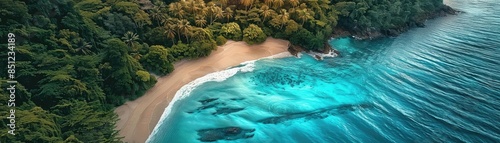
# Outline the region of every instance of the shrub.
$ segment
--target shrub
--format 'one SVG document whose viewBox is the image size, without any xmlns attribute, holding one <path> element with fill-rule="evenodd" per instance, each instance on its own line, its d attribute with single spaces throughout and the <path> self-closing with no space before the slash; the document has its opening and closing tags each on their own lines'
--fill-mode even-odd
<svg viewBox="0 0 500 143">
<path fill-rule="evenodd" d="M 254 24 L 250 24 L 249 27 L 245 28 L 243 31 L 243 41 L 251 45 L 255 44 L 259 44 L 265 41 L 267 37 L 267 36 L 263 31 L 261 28 Z"/>
<path fill-rule="evenodd" d="M 195 41 L 190 44 L 179 43 L 175 45 L 168 49 L 170 54 L 176 59 L 176 61 L 187 58 L 188 59 L 193 59 L 205 56 L 208 56 L 211 52 L 217 48 L 217 43 L 213 40 L 203 40 L 199 41 Z"/>
<path fill-rule="evenodd" d="M 156 45 L 150 47 L 149 53 L 147 53 L 142 59 L 141 57 L 141 62 L 145 69 L 146 69 L 160 75 L 165 75 L 173 71 L 174 69 L 173 65 L 172 64 L 174 60 L 173 56 L 169 54 L 169 51 L 162 46 Z M 135 73 L 143 80 L 147 77 L 149 77 L 149 73 L 147 76 L 145 73 Z"/>
<path fill-rule="evenodd" d="M 229 39 L 236 40 L 236 41 L 240 41 L 242 37 L 242 32 L 240 27 L 237 23 L 233 22 L 225 24 L 224 24 L 221 29 L 221 31 L 220 31 L 223 36 Z"/>
<path fill-rule="evenodd" d="M 204 40 L 200 41 L 197 41 L 190 44 L 190 47 L 192 47 L 196 48 L 196 51 L 193 53 L 192 58 L 196 58 L 210 55 L 211 52 L 217 48 L 217 45 L 215 41 L 213 40 Z"/>
<path fill-rule="evenodd" d="M 225 44 L 227 41 L 227 39 L 226 38 L 222 36 L 218 36 L 216 39 L 216 44 L 220 46 Z"/>
</svg>

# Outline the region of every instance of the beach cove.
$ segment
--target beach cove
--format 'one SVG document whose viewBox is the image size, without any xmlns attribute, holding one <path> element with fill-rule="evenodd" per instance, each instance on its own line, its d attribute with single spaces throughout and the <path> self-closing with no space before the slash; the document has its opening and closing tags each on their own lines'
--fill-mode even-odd
<svg viewBox="0 0 500 143">
<path fill-rule="evenodd" d="M 313 56 L 305 55 L 300 58 L 290 57 L 275 59 L 263 59 L 245 63 L 235 67 L 202 77 L 213 77 L 217 73 L 240 69 L 245 71 L 209 82 L 195 85 L 187 84 L 190 90 L 180 89 L 178 93 L 182 98 L 167 108 L 147 142 L 156 143 L 164 143 L 233 142 L 238 143 L 255 142 L 262 143 L 283 142 L 292 143 L 315 142 L 410 142 L 418 139 L 424 142 L 496 142 L 500 140 L 498 126 L 495 122 L 500 119 L 498 105 L 500 89 L 498 71 L 499 64 L 498 43 L 498 12 L 494 2 L 473 2 L 453 1 L 449 6 L 456 7 L 465 13 L 427 21 L 427 28 L 415 28 L 397 37 L 368 40 L 356 40 L 352 38 L 335 38 L 328 43 L 342 54 L 338 57 L 317 61 Z"/>
<path fill-rule="evenodd" d="M 173 99 L 175 94 L 181 87 L 190 82 L 207 74 L 227 69 L 227 68 L 239 65 L 241 63 L 275 55 L 280 53 L 287 52 L 289 41 L 271 38 L 268 38 L 264 43 L 250 46 L 243 42 L 228 41 L 225 45 L 219 46 L 217 50 L 213 51 L 209 56 L 192 60 L 184 60 L 174 64 L 175 70 L 168 75 L 157 79 L 158 81 L 154 87 L 150 89 L 141 97 L 133 101 L 129 101 L 115 109 L 120 119 L 117 123 L 116 129 L 120 131 L 120 136 L 124 136 L 123 141 L 133 143 L 135 142 L 140 143 L 145 142 L 157 124 L 165 109 Z"/>
</svg>

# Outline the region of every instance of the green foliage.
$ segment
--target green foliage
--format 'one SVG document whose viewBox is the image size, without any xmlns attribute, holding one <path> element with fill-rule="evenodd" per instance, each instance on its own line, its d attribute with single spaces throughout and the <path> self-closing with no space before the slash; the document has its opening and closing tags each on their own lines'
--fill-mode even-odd
<svg viewBox="0 0 500 143">
<path fill-rule="evenodd" d="M 1 17 L 0 22 L 1 25 L 21 25 L 26 24 L 26 23 L 31 17 L 32 16 L 28 14 L 28 10 L 26 5 L 24 2 L 12 0 L 4 0 L 0 1 L 0 13 Z M 8 33 L 3 33 L 8 31 L 3 27 L 1 27 L 0 31 L 2 35 L 2 37 Z"/>
<path fill-rule="evenodd" d="M 51 113 L 39 107 L 34 107 L 30 109 L 24 110 L 16 109 L 16 116 L 22 118 L 16 118 L 16 132 L 15 130 L 16 136 L 11 140 L 6 142 L 38 142 L 43 143 L 58 142 L 62 141 L 61 135 L 61 131 L 58 125 L 55 121 L 57 115 Z"/>
<path fill-rule="evenodd" d="M 216 39 L 217 46 L 218 45 L 220 46 L 223 45 L 227 42 L 227 39 L 226 38 L 222 36 L 218 36 Z"/>
<path fill-rule="evenodd" d="M 214 50 L 217 48 L 217 43 L 213 40 L 203 40 L 199 41 L 196 41 L 190 44 L 179 43 L 173 46 L 168 50 L 176 60 L 174 61 L 180 60 L 185 58 L 192 59 L 207 56 Z"/>
<path fill-rule="evenodd" d="M 139 5 L 137 3 L 129 2 L 118 2 L 112 5 L 112 10 L 120 13 L 124 13 L 128 15 L 133 15 L 139 12 L 140 10 Z"/>
<path fill-rule="evenodd" d="M 87 11 L 94 12 L 98 12 L 96 11 L 104 7 L 103 2 L 102 4 L 101 0 L 84 0 L 80 2 L 74 6 L 75 8 L 75 9 Z"/>
<path fill-rule="evenodd" d="M 213 50 L 217 49 L 217 45 L 215 40 L 203 40 L 201 41 L 196 41 L 192 43 L 191 44 L 190 46 L 197 49 L 193 55 L 194 58 L 202 57 L 210 55 L 210 54 Z"/>
<path fill-rule="evenodd" d="M 244 29 L 243 32 L 243 41 L 251 45 L 255 44 L 259 44 L 263 42 L 264 42 L 267 37 L 267 36 L 263 31 L 261 28 L 256 25 L 252 24 L 250 24 L 250 26 Z"/>
<path fill-rule="evenodd" d="M 355 32 L 361 32 L 375 29 L 376 30 L 381 30 L 396 29 L 414 23 L 421 23 L 427 15 L 439 9 L 443 6 L 443 0 L 421 0 L 417 1 L 403 0 L 381 0 L 377 1 L 365 0 L 358 0 L 353 2 L 346 1 L 336 3 L 335 7 L 341 16 L 339 20 L 341 26 Z"/>
<path fill-rule="evenodd" d="M 73 135 L 71 135 L 63 141 L 65 142 L 63 143 L 84 143 L 81 141 Z"/>
<path fill-rule="evenodd" d="M 187 44 L 181 43 L 176 43 L 178 44 L 174 45 L 170 48 L 169 49 L 169 53 L 170 51 L 176 62 L 177 61 L 186 58 L 194 58 L 191 53 L 195 53 L 194 52 L 195 49 L 191 47 Z"/>
<path fill-rule="evenodd" d="M 155 45 L 150 47 L 149 53 L 144 56 L 141 60 L 142 65 L 149 71 L 150 71 L 159 75 L 165 75 L 173 71 L 174 69 L 172 62 L 174 61 L 174 57 L 171 55 L 169 53 L 163 46 Z"/>
<path fill-rule="evenodd" d="M 315 35 L 311 32 L 303 28 L 299 30 L 299 31 L 292 34 L 290 40 L 292 44 L 301 46 L 307 50 L 319 50 L 322 48 L 323 44 L 322 42 L 323 42 L 326 40 L 322 34 Z"/>
<path fill-rule="evenodd" d="M 145 34 L 145 37 L 149 37 L 144 39 L 142 39 L 146 42 L 152 45 L 167 45 L 164 43 L 170 42 L 170 40 L 168 40 L 163 27 L 157 27 L 153 29 L 152 29 Z M 172 42 L 171 44 L 173 44 Z"/>
<path fill-rule="evenodd" d="M 119 138 L 116 137 L 117 131 L 113 129 L 115 125 L 117 119 L 117 115 L 111 110 L 103 110 L 99 108 L 99 103 L 93 102 L 88 102 L 77 100 L 63 100 L 57 105 L 52 107 L 51 110 L 55 113 L 59 115 L 57 122 L 61 128 L 63 138 L 75 140 L 95 142 L 118 142 Z"/>
<path fill-rule="evenodd" d="M 150 80 L 151 75 L 146 71 L 137 71 L 136 73 L 136 77 L 137 76 L 142 80 L 140 81 L 146 82 Z"/>
<path fill-rule="evenodd" d="M 290 20 L 287 25 L 285 31 L 286 34 L 289 35 L 290 35 L 298 30 L 300 30 L 298 29 L 302 27 L 298 24 L 298 23 L 293 20 Z"/>
<path fill-rule="evenodd" d="M 237 23 L 233 22 L 225 24 L 224 24 L 221 29 L 221 34 L 229 39 L 236 40 L 241 40 L 242 36 L 242 32 L 240 27 Z"/>
<path fill-rule="evenodd" d="M 103 24 L 103 28 L 104 28 L 109 31 L 113 34 L 118 35 L 124 35 L 124 34 L 132 29 L 135 29 L 135 24 L 132 19 L 120 13 L 109 13 L 104 15 L 104 18 L 102 22 Z"/>
<path fill-rule="evenodd" d="M 136 72 L 139 71 L 144 70 L 137 60 L 128 54 L 127 46 L 124 42 L 116 38 L 105 41 L 106 47 L 103 51 L 104 53 L 103 61 L 107 64 L 112 66 L 103 70 L 104 83 L 105 83 L 104 91 L 110 95 L 124 99 L 127 98 L 134 98 L 143 93 L 147 89 L 153 85 L 155 81 L 152 79 L 146 82 L 142 81 L 141 77 L 137 76 Z M 119 105 L 123 103 L 123 100 L 107 100 L 110 102 Z"/>
</svg>

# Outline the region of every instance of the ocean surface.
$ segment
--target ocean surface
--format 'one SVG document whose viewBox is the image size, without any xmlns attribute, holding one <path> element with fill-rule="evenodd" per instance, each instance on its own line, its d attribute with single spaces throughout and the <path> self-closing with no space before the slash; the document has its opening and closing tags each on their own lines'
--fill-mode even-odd
<svg viewBox="0 0 500 143">
<path fill-rule="evenodd" d="M 204 141 L 248 143 L 325 143 L 376 142 L 387 143 L 416 142 L 420 143 L 441 142 L 500 142 L 500 0 L 449 0 L 447 4 L 466 13 L 427 21 L 425 28 L 415 28 L 397 37 L 374 40 L 357 41 L 350 38 L 334 39 L 329 43 L 341 52 L 341 56 L 318 61 L 305 53 L 301 58 L 291 57 L 276 59 L 265 59 L 248 62 L 221 72 L 208 75 L 185 86 L 176 94 L 176 102 L 168 107 L 148 141 L 152 143 L 195 143 Z"/>
</svg>

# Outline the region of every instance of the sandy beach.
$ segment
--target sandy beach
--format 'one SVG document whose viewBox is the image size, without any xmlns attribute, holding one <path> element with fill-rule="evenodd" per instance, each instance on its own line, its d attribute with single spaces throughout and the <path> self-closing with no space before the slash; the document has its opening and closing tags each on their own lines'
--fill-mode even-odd
<svg viewBox="0 0 500 143">
<path fill-rule="evenodd" d="M 288 41 L 278 39 L 268 38 L 264 43 L 250 46 L 243 42 L 228 41 L 225 45 L 220 46 L 207 57 L 194 60 L 186 60 L 175 63 L 175 70 L 168 75 L 160 78 L 154 87 L 148 90 L 145 94 L 136 100 L 127 102 L 114 110 L 119 116 L 116 129 L 120 130 L 119 134 L 124 137 L 123 141 L 131 143 L 144 143 L 158 122 L 165 109 L 172 100 L 176 92 L 184 85 L 194 80 L 207 74 L 223 70 L 229 67 L 235 66 L 243 62 L 262 58 L 285 52 L 287 52 Z"/>
</svg>

